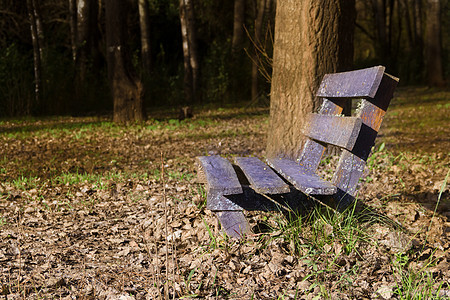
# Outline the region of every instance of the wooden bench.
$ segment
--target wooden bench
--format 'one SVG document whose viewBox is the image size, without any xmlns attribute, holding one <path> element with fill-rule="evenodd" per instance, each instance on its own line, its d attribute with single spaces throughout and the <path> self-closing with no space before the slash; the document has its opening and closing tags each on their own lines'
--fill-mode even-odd
<svg viewBox="0 0 450 300">
<path fill-rule="evenodd" d="M 290 195 L 296 198 L 301 194 L 316 198 L 326 197 L 333 199 L 338 210 L 343 210 L 354 201 L 358 182 L 363 174 L 365 166 L 384 116 L 399 80 L 384 72 L 385 68 L 380 66 L 360 70 L 324 75 L 316 96 L 324 100 L 318 112 L 310 114 L 304 132 L 307 139 L 297 160 L 292 160 L 281 157 L 269 158 L 264 162 L 255 157 L 234 157 L 234 164 L 221 156 L 203 156 L 197 157 L 200 179 L 206 184 L 207 194 L 207 208 L 215 212 L 221 223 L 223 230 L 230 236 L 239 238 L 243 235 L 251 232 L 250 227 L 242 211 L 265 205 L 263 195 Z M 338 165 L 331 181 L 324 180 L 316 173 L 328 144 L 342 148 Z M 341 116 L 345 103 L 353 99 L 360 100 L 354 117 Z"/>
</svg>

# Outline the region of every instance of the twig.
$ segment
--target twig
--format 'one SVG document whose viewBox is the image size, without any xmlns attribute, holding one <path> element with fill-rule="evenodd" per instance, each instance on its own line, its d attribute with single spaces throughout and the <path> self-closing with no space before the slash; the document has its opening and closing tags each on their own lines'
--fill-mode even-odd
<svg viewBox="0 0 450 300">
<path fill-rule="evenodd" d="M 175 289 L 175 284 L 176 280 L 175 273 L 175 259 L 176 261 L 175 254 L 176 256 L 175 247 L 175 236 L 173 228 L 171 227 L 172 242 L 171 245 L 171 253 L 172 271 L 172 279 L 173 287 L 172 285 L 173 293 L 172 298 L 175 299 L 176 290 Z M 173 216 L 174 214 L 172 210 L 171 211 L 171 215 Z"/>
<path fill-rule="evenodd" d="M 160 292 L 160 287 L 161 273 L 159 263 L 159 257 L 158 244 L 155 238 L 155 253 L 156 257 L 157 273 L 157 285 L 158 295 L 160 299 L 162 299 L 161 290 Z"/>
<path fill-rule="evenodd" d="M 166 192 L 165 176 L 164 161 L 163 154 L 161 151 L 161 176 L 163 187 L 163 197 L 164 209 L 165 231 L 165 239 L 166 249 L 165 254 L 166 262 L 165 260 L 166 268 L 166 279 L 164 291 L 164 295 L 166 300 L 170 299 L 169 298 L 168 290 L 169 272 L 169 251 L 168 230 L 168 220 Z"/>
<path fill-rule="evenodd" d="M 21 228 L 21 223 L 20 210 L 19 208 L 17 220 L 18 234 L 19 232 L 18 239 L 18 246 L 17 244 L 18 252 L 19 266 L 18 273 L 17 284 L 18 288 L 18 292 L 21 293 L 20 289 L 20 285 L 22 266 L 21 246 L 22 233 Z"/>
</svg>

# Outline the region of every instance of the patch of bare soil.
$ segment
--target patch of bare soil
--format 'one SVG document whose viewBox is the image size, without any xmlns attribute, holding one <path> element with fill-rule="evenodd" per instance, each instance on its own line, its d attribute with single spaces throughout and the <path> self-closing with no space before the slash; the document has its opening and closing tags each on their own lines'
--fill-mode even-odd
<svg viewBox="0 0 450 300">
<path fill-rule="evenodd" d="M 196 181 L 195 156 L 208 154 L 264 156 L 265 139 L 268 115 L 266 110 L 253 110 L 243 113 L 237 109 L 215 112 L 202 112 L 193 119 L 181 122 L 173 120 L 152 121 L 127 128 L 114 125 L 103 119 L 57 119 L 23 122 L 2 122 L 0 138 L 0 294 L 7 299 L 59 298 L 64 299 L 155 299 L 191 297 L 206 299 L 316 299 L 320 298 L 341 299 L 399 298 L 409 292 L 408 282 L 435 297 L 450 297 L 449 251 L 450 247 L 450 204 L 448 187 L 441 189 L 449 167 L 448 148 L 438 148 L 431 154 L 403 153 L 401 157 L 385 150 L 377 151 L 371 159 L 368 176 L 360 192 L 361 203 L 356 209 L 358 230 L 364 230 L 362 238 L 352 239 L 358 232 L 337 233 L 344 222 L 322 224 L 319 245 L 313 229 L 322 217 L 303 219 L 305 230 L 287 236 L 286 218 L 279 213 L 247 212 L 252 225 L 261 229 L 261 224 L 274 227 L 240 241 L 230 240 L 221 234 L 215 216 L 205 208 L 204 188 Z M 440 190 L 439 205 L 434 213 Z"/>
</svg>

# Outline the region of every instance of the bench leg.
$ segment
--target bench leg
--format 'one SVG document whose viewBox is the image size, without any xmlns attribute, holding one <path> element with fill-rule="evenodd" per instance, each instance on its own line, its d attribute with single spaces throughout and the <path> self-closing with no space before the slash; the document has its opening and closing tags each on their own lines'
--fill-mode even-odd
<svg viewBox="0 0 450 300">
<path fill-rule="evenodd" d="M 242 211 L 214 211 L 221 224 L 223 231 L 229 236 L 233 238 L 241 239 L 245 235 L 252 234 L 251 230 L 250 225 L 247 220 Z"/>
</svg>

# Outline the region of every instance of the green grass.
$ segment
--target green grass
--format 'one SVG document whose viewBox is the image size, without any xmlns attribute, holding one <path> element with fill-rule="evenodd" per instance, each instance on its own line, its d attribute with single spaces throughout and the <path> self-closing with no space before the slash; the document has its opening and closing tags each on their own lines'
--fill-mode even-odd
<svg viewBox="0 0 450 300">
<path fill-rule="evenodd" d="M 70 186 L 84 183 L 93 184 L 93 188 L 98 189 L 103 189 L 107 187 L 107 182 L 111 180 L 118 181 L 122 180 L 125 175 L 121 173 L 113 173 L 109 172 L 101 174 L 88 173 L 86 172 L 82 173 L 74 172 L 76 173 L 68 172 L 64 172 L 57 176 L 52 178 L 50 182 L 54 185 L 58 185 L 58 184 Z"/>
<path fill-rule="evenodd" d="M 351 206 L 345 211 L 340 213 L 326 206 L 317 205 L 308 216 L 300 216 L 293 212 L 289 212 L 287 217 L 280 214 L 276 214 L 268 219 L 268 225 L 274 232 L 279 233 L 276 238 L 281 238 L 288 244 L 292 254 L 301 255 L 305 253 L 305 249 L 308 254 L 320 254 L 324 252 L 331 251 L 331 247 L 336 244 L 343 246 L 334 255 L 349 254 L 356 251 L 358 243 L 371 241 L 364 228 L 368 223 L 362 223 L 359 219 L 364 213 L 355 214 L 356 202 Z"/>
<path fill-rule="evenodd" d="M 17 178 L 12 180 L 13 181 L 8 184 L 10 184 L 14 187 L 19 190 L 30 190 L 28 189 L 38 188 L 41 184 L 41 179 L 35 176 L 29 176 L 29 177 L 21 175 Z"/>
<path fill-rule="evenodd" d="M 439 294 L 444 282 L 438 283 L 433 277 L 433 273 L 428 269 L 436 264 L 436 260 L 431 256 L 420 268 L 416 269 L 410 266 L 412 261 L 406 253 L 398 253 L 392 261 L 393 268 L 394 272 L 400 280 L 394 288 L 392 293 L 400 299 L 415 299 L 419 300 L 424 299 L 440 299 Z"/>
</svg>

